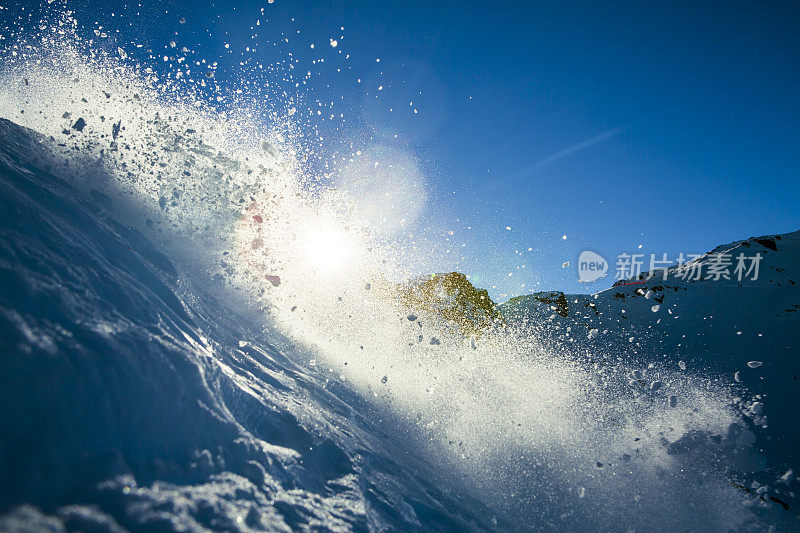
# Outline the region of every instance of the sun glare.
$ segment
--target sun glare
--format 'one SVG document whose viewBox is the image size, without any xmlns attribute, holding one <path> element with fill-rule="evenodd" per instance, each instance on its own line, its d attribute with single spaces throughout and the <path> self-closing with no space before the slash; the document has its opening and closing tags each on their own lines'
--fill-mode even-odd
<svg viewBox="0 0 800 533">
<path fill-rule="evenodd" d="M 346 233 L 338 228 L 328 226 L 311 229 L 303 240 L 301 248 L 304 259 L 308 266 L 320 272 L 329 273 L 342 269 L 347 261 L 349 253 L 349 247 Z"/>
</svg>

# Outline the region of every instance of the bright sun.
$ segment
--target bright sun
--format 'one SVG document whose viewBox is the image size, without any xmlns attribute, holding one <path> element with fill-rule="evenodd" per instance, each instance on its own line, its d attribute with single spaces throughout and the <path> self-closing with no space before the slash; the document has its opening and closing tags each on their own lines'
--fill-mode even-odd
<svg viewBox="0 0 800 533">
<path fill-rule="evenodd" d="M 301 242 L 301 249 L 304 259 L 308 265 L 319 272 L 328 273 L 339 270 L 344 266 L 349 254 L 349 247 L 346 233 L 340 229 L 329 226 L 310 229 Z"/>
</svg>

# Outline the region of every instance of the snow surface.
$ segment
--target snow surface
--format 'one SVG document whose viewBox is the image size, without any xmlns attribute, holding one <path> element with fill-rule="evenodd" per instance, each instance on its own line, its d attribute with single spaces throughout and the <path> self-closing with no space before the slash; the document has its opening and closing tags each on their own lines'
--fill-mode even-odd
<svg viewBox="0 0 800 533">
<path fill-rule="evenodd" d="M 206 528 L 231 530 L 321 528 L 335 530 L 431 527 L 449 529 L 492 528 L 491 515 L 484 506 L 421 474 L 432 467 L 381 431 L 371 420 L 379 416 L 351 391 L 303 368 L 269 341 L 255 322 L 204 291 L 142 234 L 117 222 L 108 210 L 111 201 L 98 194 L 87 199 L 66 182 L 42 170 L 41 138 L 4 120 L 0 124 L 0 288 L 0 444 L 0 507 L 6 510 L 0 529 L 32 528 L 181 530 Z"/>
</svg>

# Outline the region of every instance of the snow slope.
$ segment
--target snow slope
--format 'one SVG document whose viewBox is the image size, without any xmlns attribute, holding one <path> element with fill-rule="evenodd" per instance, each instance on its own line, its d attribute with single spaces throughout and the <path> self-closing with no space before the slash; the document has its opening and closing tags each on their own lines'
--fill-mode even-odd
<svg viewBox="0 0 800 533">
<path fill-rule="evenodd" d="M 301 529 L 322 527 L 329 530 L 400 529 L 452 529 L 491 528 L 490 515 L 479 504 L 415 474 L 431 467 L 410 451 L 386 439 L 364 414 L 371 411 L 352 393 L 301 367 L 263 335 L 260 326 L 206 292 L 138 232 L 115 221 L 108 198 L 95 191 L 94 200 L 41 168 L 46 160 L 39 135 L 3 120 L 0 126 L 0 404 L 0 507 L 4 514 L 0 529 L 13 530 L 18 527 L 81 530 Z"/>
</svg>

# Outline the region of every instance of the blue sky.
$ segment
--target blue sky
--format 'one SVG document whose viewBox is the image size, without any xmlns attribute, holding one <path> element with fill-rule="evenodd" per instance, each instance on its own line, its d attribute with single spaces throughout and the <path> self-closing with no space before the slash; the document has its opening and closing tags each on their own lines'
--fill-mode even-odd
<svg viewBox="0 0 800 533">
<path fill-rule="evenodd" d="M 592 249 L 612 260 L 619 253 L 701 253 L 723 243 L 755 235 L 800 229 L 800 7 L 797 3 L 693 2 L 435 2 L 299 1 L 208 3 L 174 1 L 140 7 L 119 2 L 70 2 L 72 7 L 123 31 L 119 38 L 134 37 L 162 46 L 177 33 L 221 65 L 218 80 L 235 71 L 241 49 L 252 41 L 250 27 L 263 6 L 268 20 L 259 31 L 257 56 L 267 62 L 285 59 L 287 52 L 315 73 L 303 91 L 346 112 L 347 123 L 320 125 L 327 142 L 320 152 L 377 141 L 394 145 L 418 160 L 430 197 L 419 227 L 436 228 L 453 245 L 439 262 L 465 272 L 499 300 L 536 290 L 594 291 L 611 285 L 610 277 L 588 286 L 578 284 L 574 265 L 581 250 Z M 119 13 L 126 14 L 131 26 L 119 25 Z M 131 17 L 135 9 L 146 16 Z"/>
<path fill-rule="evenodd" d="M 799 8 L 738 3 L 621 3 L 604 8 L 592 3 L 438 3 L 434 6 L 406 1 L 394 7 L 347 8 L 347 43 L 354 51 L 366 48 L 380 57 L 419 61 L 438 76 L 437 97 L 446 107 L 433 135 L 420 140 L 419 152 L 430 159 L 430 175 L 444 206 L 450 188 L 456 192 L 451 212 L 470 227 L 477 261 L 460 266 L 500 296 L 536 288 L 584 291 L 573 268 L 562 268 L 586 247 L 610 258 L 622 251 L 653 253 L 704 252 L 719 244 L 758 234 L 800 229 L 800 91 Z"/>
</svg>

